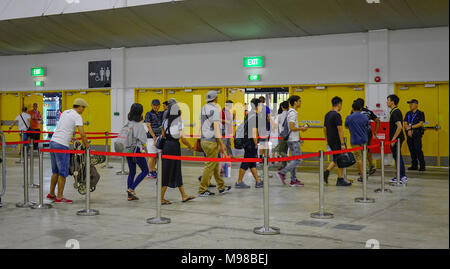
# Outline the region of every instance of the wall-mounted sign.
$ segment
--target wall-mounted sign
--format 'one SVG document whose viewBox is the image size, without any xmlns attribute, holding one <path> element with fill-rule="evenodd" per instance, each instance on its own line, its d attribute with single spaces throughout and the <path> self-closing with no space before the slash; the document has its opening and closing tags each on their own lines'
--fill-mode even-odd
<svg viewBox="0 0 450 269">
<path fill-rule="evenodd" d="M 259 68 L 264 67 L 264 57 L 262 56 L 254 56 L 250 57 L 244 57 L 244 67 L 247 68 Z"/>
<path fill-rule="evenodd" d="M 89 82 L 89 88 L 110 88 L 111 86 L 112 74 L 111 64 L 111 60 L 106 60 L 108 61 L 95 61 L 89 62 L 88 74 Z"/>
<path fill-rule="evenodd" d="M 44 71 L 46 71 L 44 67 L 34 67 L 36 68 L 31 68 L 31 76 L 34 77 L 41 77 L 46 76 L 46 72 Z"/>
<path fill-rule="evenodd" d="M 42 81 L 34 81 L 34 86 L 37 87 L 43 87 L 44 86 L 44 82 Z"/>
<path fill-rule="evenodd" d="M 252 74 L 248 76 L 248 80 L 251 81 L 260 81 L 261 79 L 261 75 L 259 74 Z"/>
</svg>

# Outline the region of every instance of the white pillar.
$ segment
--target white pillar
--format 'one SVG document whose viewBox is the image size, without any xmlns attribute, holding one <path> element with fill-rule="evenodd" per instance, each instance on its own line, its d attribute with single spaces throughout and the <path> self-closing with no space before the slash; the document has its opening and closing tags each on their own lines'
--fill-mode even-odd
<svg viewBox="0 0 450 269">
<path fill-rule="evenodd" d="M 125 48 L 112 48 L 111 51 L 112 67 L 112 71 L 111 106 L 111 132 L 120 132 L 121 129 L 125 122 L 125 116 L 126 112 L 125 105 L 126 105 L 125 100 L 126 83 L 125 80 Z M 118 116 L 114 115 L 119 112 Z"/>
</svg>

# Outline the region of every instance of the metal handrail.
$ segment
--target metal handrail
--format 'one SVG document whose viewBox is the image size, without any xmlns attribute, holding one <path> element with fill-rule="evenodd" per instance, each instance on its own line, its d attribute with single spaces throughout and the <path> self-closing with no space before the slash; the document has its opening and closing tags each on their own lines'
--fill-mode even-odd
<svg viewBox="0 0 450 269">
<path fill-rule="evenodd" d="M 2 167 L 2 180 L 1 178 L 2 184 L 2 188 L 0 192 L 0 205 L 1 203 L 1 197 L 5 194 L 6 188 L 6 168 L 5 151 L 6 145 L 4 132 L 0 130 L 1 139 L 2 151 L 1 149 Z"/>
</svg>

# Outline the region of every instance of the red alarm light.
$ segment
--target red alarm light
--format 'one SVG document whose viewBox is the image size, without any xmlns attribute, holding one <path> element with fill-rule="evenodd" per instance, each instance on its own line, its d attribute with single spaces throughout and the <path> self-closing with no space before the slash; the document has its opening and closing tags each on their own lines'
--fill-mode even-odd
<svg viewBox="0 0 450 269">
<path fill-rule="evenodd" d="M 380 68 L 376 68 L 375 71 L 375 72 L 379 73 L 380 72 Z"/>
<path fill-rule="evenodd" d="M 381 77 L 380 76 L 376 76 L 375 78 L 375 82 L 381 82 Z"/>
</svg>

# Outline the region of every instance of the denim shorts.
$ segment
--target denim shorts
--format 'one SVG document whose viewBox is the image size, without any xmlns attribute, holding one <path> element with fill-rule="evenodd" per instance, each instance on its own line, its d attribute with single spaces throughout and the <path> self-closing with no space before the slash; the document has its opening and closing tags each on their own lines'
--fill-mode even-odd
<svg viewBox="0 0 450 269">
<path fill-rule="evenodd" d="M 51 159 L 52 172 L 53 174 L 57 174 L 62 177 L 66 179 L 69 174 L 70 153 L 50 153 Z M 63 150 L 69 150 L 69 148 L 65 146 L 52 141 L 50 143 L 50 149 Z"/>
</svg>

